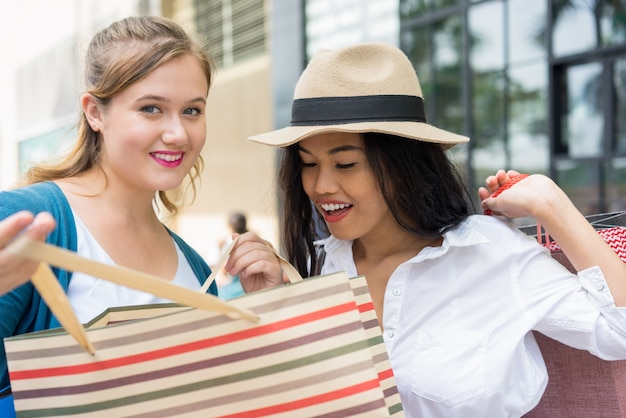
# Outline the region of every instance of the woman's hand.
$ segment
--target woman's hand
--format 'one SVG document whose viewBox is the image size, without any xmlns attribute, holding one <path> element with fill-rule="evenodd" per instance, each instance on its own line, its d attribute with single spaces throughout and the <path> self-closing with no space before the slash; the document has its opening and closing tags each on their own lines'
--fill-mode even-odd
<svg viewBox="0 0 626 418">
<path fill-rule="evenodd" d="M 240 235 L 235 247 L 231 251 L 229 259 L 224 269 L 234 276 L 239 276 L 242 287 L 246 293 L 283 284 L 283 272 L 279 260 L 270 243 L 264 240 L 251 231 Z"/>
<path fill-rule="evenodd" d="M 513 170 L 505 171 L 499 169 L 496 174 L 485 179 L 486 187 L 480 187 L 478 191 L 483 210 L 491 210 L 494 214 L 506 216 L 510 218 L 519 218 L 528 216 L 541 217 L 543 211 L 549 208 L 554 202 L 550 201 L 553 196 L 557 195 L 561 190 L 552 179 L 544 175 L 534 174 L 520 180 L 512 187 L 504 190 L 495 197 L 491 195 L 508 182 L 521 174 Z"/>
<path fill-rule="evenodd" d="M 27 281 L 37 268 L 36 262 L 26 260 L 9 253 L 5 250 L 6 246 L 18 235 L 23 231 L 29 237 L 40 241 L 44 241 L 46 237 L 55 227 L 56 223 L 52 216 L 48 213 L 41 213 L 36 216 L 29 212 L 23 211 L 14 214 L 0 221 L 0 294 L 3 294 L 20 285 Z"/>
<path fill-rule="evenodd" d="M 485 183 L 486 187 L 479 187 L 479 196 L 481 199 L 481 201 L 487 198 L 498 189 L 513 177 L 521 174 L 514 170 L 505 171 L 501 169 L 499 170 L 493 175 L 486 178 Z"/>
</svg>

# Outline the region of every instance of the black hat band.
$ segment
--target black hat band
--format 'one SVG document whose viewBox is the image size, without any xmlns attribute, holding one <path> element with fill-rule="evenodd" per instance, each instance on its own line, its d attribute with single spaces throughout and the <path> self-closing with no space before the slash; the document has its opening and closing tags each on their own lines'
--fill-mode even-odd
<svg viewBox="0 0 626 418">
<path fill-rule="evenodd" d="M 371 96 L 327 97 L 296 99 L 292 105 L 292 115 L 291 126 L 307 126 L 341 124 L 375 121 L 395 121 L 426 122 L 424 103 L 422 97 L 402 95 L 375 95 Z"/>
</svg>

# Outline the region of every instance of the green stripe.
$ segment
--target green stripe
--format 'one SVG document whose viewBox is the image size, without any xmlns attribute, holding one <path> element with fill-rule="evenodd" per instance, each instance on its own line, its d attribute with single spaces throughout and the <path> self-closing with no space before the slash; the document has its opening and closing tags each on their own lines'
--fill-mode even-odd
<svg viewBox="0 0 626 418">
<path fill-rule="evenodd" d="M 397 413 L 401 413 L 403 410 L 402 404 L 400 403 L 396 403 L 398 404 L 393 405 L 388 408 L 390 415 L 393 415 Z"/>
<path fill-rule="evenodd" d="M 64 415 L 70 415 L 91 412 L 148 401 L 223 385 L 242 381 L 276 373 L 324 361 L 336 357 L 365 349 L 376 343 L 377 338 L 372 338 L 329 350 L 302 358 L 279 364 L 223 377 L 193 383 L 157 391 L 78 406 L 53 408 L 26 410 L 18 412 L 18 418 L 45 417 Z"/>
</svg>

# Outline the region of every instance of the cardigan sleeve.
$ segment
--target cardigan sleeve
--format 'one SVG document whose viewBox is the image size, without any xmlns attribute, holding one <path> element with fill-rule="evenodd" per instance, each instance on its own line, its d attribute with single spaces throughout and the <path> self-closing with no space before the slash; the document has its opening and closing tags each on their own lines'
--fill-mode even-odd
<svg viewBox="0 0 626 418">
<path fill-rule="evenodd" d="M 0 219 L 4 219 L 12 214 L 25 209 L 35 214 L 45 211 L 51 213 L 57 223 L 57 228 L 48 235 L 47 242 L 57 246 L 75 251 L 77 243 L 75 225 L 70 206 L 61 190 L 53 182 L 44 182 L 8 191 L 0 191 Z M 0 339 L 29 332 L 59 327 L 61 325 L 51 312 L 32 284 L 29 282 L 0 297 Z M 0 344 L 0 389 L 9 385 L 4 344 Z M 67 292 L 71 273 L 53 267 L 53 269 L 63 289 Z"/>
</svg>

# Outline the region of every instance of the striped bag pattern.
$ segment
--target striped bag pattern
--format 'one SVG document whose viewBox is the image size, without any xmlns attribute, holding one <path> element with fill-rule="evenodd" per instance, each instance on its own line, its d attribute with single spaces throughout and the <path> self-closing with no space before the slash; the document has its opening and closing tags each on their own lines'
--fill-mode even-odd
<svg viewBox="0 0 626 418">
<path fill-rule="evenodd" d="M 585 216 L 586 218 L 602 238 L 625 263 L 626 261 L 626 211 L 621 211 L 617 212 L 602 213 Z M 559 244 L 553 240 L 542 228 L 540 224 L 519 227 L 523 232 L 536 238 L 539 243 L 543 245 L 551 252 L 552 256 L 560 262 L 572 272 L 576 271 L 561 249 Z"/>
<path fill-rule="evenodd" d="M 589 222 L 603 239 L 619 256 L 626 263 L 626 211 L 604 213 L 585 216 Z M 544 245 L 553 253 L 561 251 L 560 245 L 546 236 Z"/>
<path fill-rule="evenodd" d="M 403 409 L 390 362 L 372 300 L 364 276 L 358 276 L 349 281 L 355 295 L 361 318 L 368 340 L 372 342 L 370 347 L 381 386 L 385 397 L 385 401 L 391 417 L 404 417 Z"/>
<path fill-rule="evenodd" d="M 613 227 L 611 228 L 599 230 L 598 233 L 603 239 L 618 255 L 622 260 L 626 262 L 626 227 Z M 553 240 L 543 244 L 552 252 L 556 252 L 561 251 L 560 245 Z"/>
<path fill-rule="evenodd" d="M 256 323 L 198 309 L 174 307 L 174 312 L 150 318 L 91 328 L 86 331 L 97 352 L 91 357 L 65 331 L 59 330 L 28 334 L 5 339 L 11 383 L 18 417 L 88 416 L 93 417 L 163 417 L 168 416 L 255 417 L 264 416 L 285 417 L 350 416 L 373 417 L 403 416 L 398 393 L 364 278 L 350 280 L 343 272 L 248 294 L 229 302 L 258 314 L 261 320 Z"/>
</svg>

